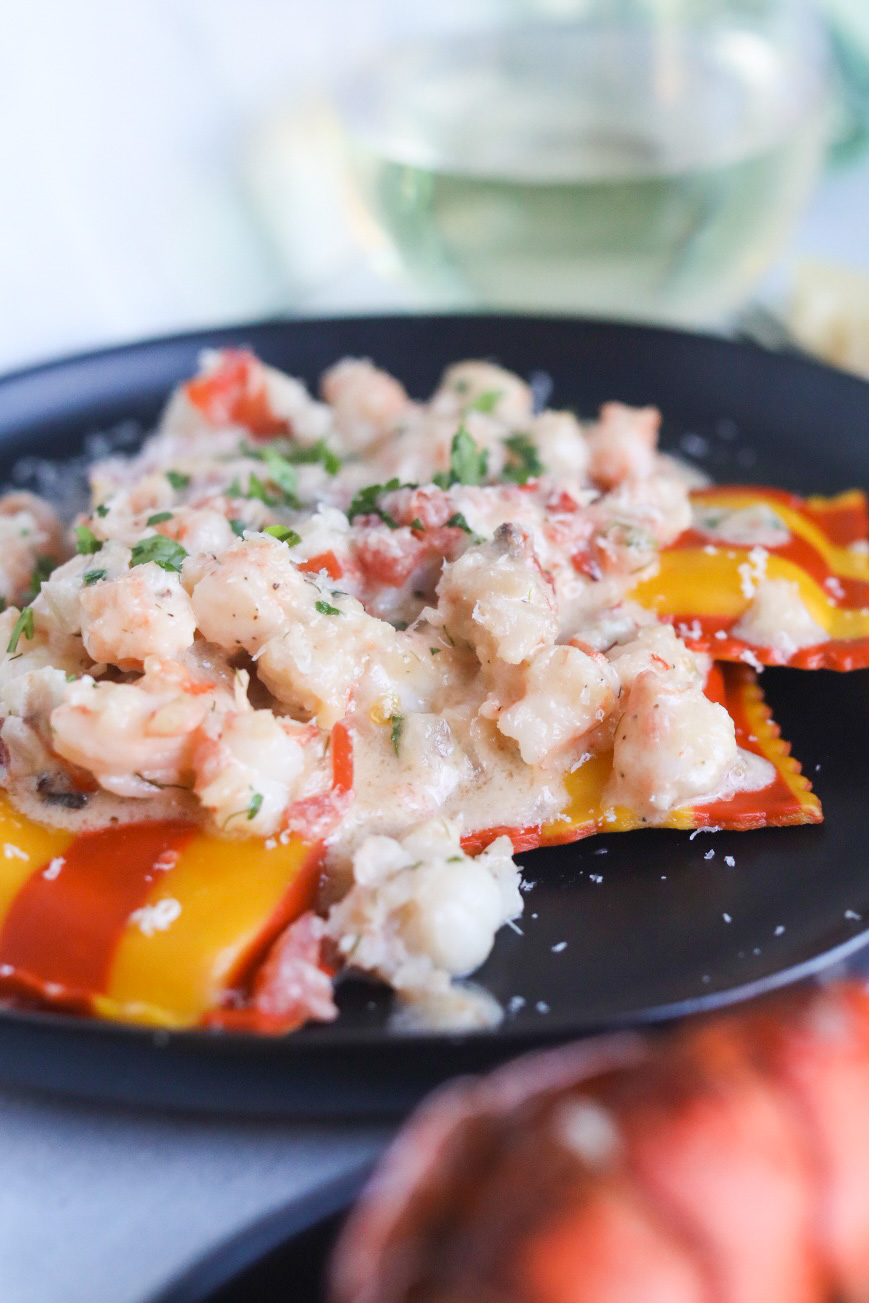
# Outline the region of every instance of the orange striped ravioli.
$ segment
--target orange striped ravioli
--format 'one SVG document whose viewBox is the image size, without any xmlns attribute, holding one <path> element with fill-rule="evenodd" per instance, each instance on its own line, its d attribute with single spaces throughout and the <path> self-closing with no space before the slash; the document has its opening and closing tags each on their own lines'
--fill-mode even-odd
<svg viewBox="0 0 869 1303">
<path fill-rule="evenodd" d="M 206 835 L 188 824 L 161 822 L 130 824 L 80 836 L 43 828 L 15 812 L 4 793 L 0 795 L 0 991 L 104 1018 L 168 1027 L 195 1026 L 243 985 L 282 928 L 314 902 L 319 868 L 319 850 L 301 841 L 228 841 Z"/>
<path fill-rule="evenodd" d="M 271 943 L 287 924 L 314 903 L 320 860 L 319 848 L 298 839 L 227 841 L 203 833 L 188 824 L 162 822 L 131 824 L 79 836 L 41 826 L 20 815 L 0 792 L 0 990 L 3 994 L 102 1018 L 173 1028 L 220 1024 L 223 1009 L 228 1025 L 251 1031 L 270 1031 L 243 1008 L 243 996 Z M 740 745 L 768 759 L 776 770 L 774 780 L 764 789 L 672 812 L 662 826 L 685 829 L 710 826 L 733 829 L 820 822 L 821 807 L 772 719 L 754 674 L 744 665 L 714 666 L 706 689 L 733 717 Z M 518 849 L 569 842 L 600 832 L 625 831 L 643 826 L 643 817 L 630 810 L 605 808 L 602 797 L 612 764 L 612 754 L 601 754 L 567 777 L 568 805 L 562 818 L 535 828 L 495 829 L 466 838 L 467 849 L 476 851 L 506 830 Z"/>
<path fill-rule="evenodd" d="M 773 512 L 788 529 L 788 541 L 760 550 L 762 578 L 789 580 L 794 583 L 809 613 L 827 634 L 827 640 L 798 650 L 787 659 L 772 648 L 749 644 L 732 633 L 747 609 L 756 580 L 760 577 L 757 550 L 716 541 L 691 528 L 661 553 L 658 574 L 638 586 L 630 596 L 664 619 L 674 621 L 677 631 L 692 648 L 710 653 L 715 659 L 789 665 L 798 668 L 848 670 L 869 667 L 869 518 L 865 494 L 855 489 L 831 498 L 813 497 L 804 499 L 777 489 L 733 486 L 717 486 L 693 492 L 691 501 L 704 507 L 729 510 L 763 507 Z"/>
<path fill-rule="evenodd" d="M 768 760 L 776 773 L 767 788 L 736 794 L 728 799 L 675 809 L 657 826 L 685 830 L 706 827 L 741 830 L 822 822 L 823 816 L 820 803 L 768 709 L 755 673 L 746 665 L 713 665 L 705 690 L 707 697 L 722 704 L 733 719 L 739 746 Z M 462 839 L 467 850 L 479 850 L 497 835 L 507 833 L 518 851 L 572 842 L 597 833 L 624 832 L 648 826 L 648 820 L 631 809 L 607 807 L 602 798 L 612 769 L 612 752 L 594 755 L 566 778 L 568 802 L 564 815 L 547 824 L 518 828 L 502 827 Z"/>
</svg>

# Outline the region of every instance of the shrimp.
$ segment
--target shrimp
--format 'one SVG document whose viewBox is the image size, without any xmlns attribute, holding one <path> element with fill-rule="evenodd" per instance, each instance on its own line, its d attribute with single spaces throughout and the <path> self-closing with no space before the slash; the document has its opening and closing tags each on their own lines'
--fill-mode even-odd
<svg viewBox="0 0 869 1303">
<path fill-rule="evenodd" d="M 341 955 L 354 967 L 383 977 L 406 995 L 433 989 L 448 990 L 452 978 L 463 976 L 477 968 L 489 954 L 498 928 L 523 912 L 518 871 L 512 859 L 512 845 L 507 837 L 500 837 L 474 859 L 463 853 L 456 825 L 440 818 L 410 828 L 400 839 L 376 835 L 365 838 L 353 857 L 353 884 L 344 898 L 329 910 L 327 931 Z"/>
<path fill-rule="evenodd" d="M 85 648 L 95 661 L 131 668 L 139 667 L 148 656 L 176 657 L 193 644 L 196 623 L 191 602 L 177 574 L 165 570 L 155 563 L 147 562 L 112 578 L 101 579 L 81 589 L 80 600 L 82 634 Z"/>
<path fill-rule="evenodd" d="M 356 451 L 362 450 L 393 432 L 411 407 L 407 393 L 399 381 L 367 360 L 346 358 L 329 369 L 321 379 L 321 391 L 324 399 L 331 406 L 336 426 L 347 448 Z"/>
<path fill-rule="evenodd" d="M 40 561 L 56 562 L 65 552 L 60 521 L 48 504 L 29 492 L 20 491 L 1 495 L 0 500 L 0 595 L 9 604 L 23 600 L 27 591 L 34 583 L 34 576 Z"/>
<path fill-rule="evenodd" d="M 449 415 L 461 415 L 485 398 L 487 410 L 491 410 L 501 422 L 516 426 L 528 422 L 532 417 L 533 403 L 531 390 L 527 383 L 514 373 L 492 363 L 474 360 L 465 360 L 447 368 L 430 403 L 436 412 Z"/>
<path fill-rule="evenodd" d="M 710 797 L 723 786 L 739 758 L 734 723 L 724 707 L 707 699 L 699 687 L 679 688 L 651 669 L 638 674 L 631 687 L 614 737 L 613 772 L 603 798 L 606 805 L 628 807 L 652 823 L 680 805 Z"/>
<path fill-rule="evenodd" d="M 556 646 L 543 649 L 536 654 L 523 675 L 521 696 L 514 703 L 497 715 L 497 727 L 501 734 L 516 741 L 523 760 L 528 765 L 543 765 L 602 723 L 614 707 L 618 681 L 604 657 L 570 646 Z"/>
<path fill-rule="evenodd" d="M 496 660 L 515 666 L 529 659 L 542 647 L 554 641 L 558 633 L 558 617 L 553 591 L 540 569 L 528 536 L 514 525 L 502 525 L 491 543 L 469 549 L 459 560 L 445 567 L 438 587 L 439 611 L 444 627 L 452 637 L 463 639 L 473 647 L 483 665 L 492 666 Z"/>
<path fill-rule="evenodd" d="M 194 573 L 191 600 L 197 627 L 208 640 L 229 651 L 243 649 L 253 655 L 257 655 L 268 640 L 284 629 L 286 622 L 284 595 L 287 590 L 303 583 L 291 561 L 288 547 L 270 538 L 264 537 L 239 541 L 215 558 L 209 559 Z"/>
<path fill-rule="evenodd" d="M 588 435 L 588 470 L 593 480 L 607 488 L 612 488 L 627 480 L 645 480 L 651 477 L 656 468 L 656 451 L 661 415 L 654 407 L 634 408 L 615 402 L 609 402 L 601 408 L 599 421 Z"/>
<path fill-rule="evenodd" d="M 305 780 L 310 777 L 314 758 L 324 759 L 325 750 L 321 743 L 318 753 L 312 745 L 320 735 L 317 728 L 285 718 L 278 718 L 268 710 L 247 711 L 219 715 L 213 714 L 205 720 L 192 755 L 195 794 L 216 827 L 226 834 L 240 836 L 270 836 L 282 828 L 284 814 L 289 804 L 308 794 Z M 328 788 L 329 776 L 322 765 L 321 788 Z"/>
<path fill-rule="evenodd" d="M 233 694 L 223 686 L 197 678 L 185 664 L 153 657 L 146 660 L 144 673 L 136 683 L 97 682 L 88 674 L 67 685 L 61 703 L 50 712 L 50 726 L 54 749 L 62 758 L 92 773 L 101 787 L 120 796 L 138 798 L 153 796 L 155 788 L 170 786 L 191 787 L 193 779 L 193 758 L 199 730 L 214 710 L 239 709 L 240 683 Z"/>
</svg>

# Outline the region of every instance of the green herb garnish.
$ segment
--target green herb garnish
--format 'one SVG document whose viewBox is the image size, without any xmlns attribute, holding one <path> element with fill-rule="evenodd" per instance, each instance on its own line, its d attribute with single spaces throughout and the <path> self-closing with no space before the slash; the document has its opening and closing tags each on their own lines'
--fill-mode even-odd
<svg viewBox="0 0 869 1303">
<path fill-rule="evenodd" d="M 400 715 L 393 715 L 390 721 L 391 725 L 390 734 L 391 741 L 395 755 L 398 756 L 400 749 L 400 743 L 404 722 L 404 717 Z"/>
<path fill-rule="evenodd" d="M 280 542 L 284 542 L 289 546 L 294 546 L 301 542 L 301 536 L 295 531 L 287 527 L 279 525 L 272 525 L 267 527 L 262 532 L 273 537 Z"/>
<path fill-rule="evenodd" d="M 102 518 L 108 515 L 109 511 L 109 507 L 104 504 L 98 504 L 95 509 L 96 515 Z"/>
<path fill-rule="evenodd" d="M 82 524 L 75 527 L 76 547 L 77 554 L 88 555 L 93 554 L 99 551 L 103 545 L 101 540 L 98 539 L 88 525 Z"/>
<path fill-rule="evenodd" d="M 381 508 L 379 504 L 379 499 L 382 494 L 395 491 L 401 487 L 413 487 L 411 486 L 402 486 L 396 477 L 383 484 L 374 484 L 362 489 L 356 494 L 347 511 L 348 520 L 352 522 L 355 517 L 361 515 L 377 515 L 390 529 L 398 529 L 398 522 Z"/>
<path fill-rule="evenodd" d="M 55 559 L 47 556 L 38 556 L 32 572 L 28 589 L 23 598 L 23 603 L 28 604 L 37 596 L 43 583 L 52 573 L 56 565 Z"/>
<path fill-rule="evenodd" d="M 426 527 L 417 516 L 411 523 L 410 527 L 412 530 L 425 531 Z"/>
<path fill-rule="evenodd" d="M 328 447 L 323 439 L 318 439 L 314 444 L 306 448 L 290 448 L 285 454 L 287 460 L 294 464 L 321 464 L 329 475 L 336 475 L 341 468 L 342 464 L 341 459 Z"/>
<path fill-rule="evenodd" d="M 237 519 L 230 519 L 228 522 L 233 533 L 239 537 L 243 537 L 245 529 L 248 528 L 244 521 Z"/>
<path fill-rule="evenodd" d="M 469 525 L 462 513 L 456 513 L 446 521 L 446 526 L 458 528 L 469 535 L 473 535 L 474 532 Z"/>
<path fill-rule="evenodd" d="M 140 541 L 132 548 L 129 568 L 151 562 L 170 572 L 180 572 L 184 560 L 188 555 L 185 549 L 176 541 L 161 535 L 154 535 Z"/>
<path fill-rule="evenodd" d="M 83 579 L 85 585 L 90 586 L 108 577 L 106 569 L 95 569 L 84 572 Z"/>
<path fill-rule="evenodd" d="M 248 805 L 247 810 L 247 820 L 250 821 L 255 818 L 262 806 L 263 802 L 263 795 L 258 792 L 254 792 Z"/>
<path fill-rule="evenodd" d="M 174 491 L 180 491 L 189 487 L 192 478 L 189 474 L 180 472 L 173 470 L 166 471 L 166 477 Z"/>
<path fill-rule="evenodd" d="M 163 523 L 173 518 L 173 513 L 169 511 L 164 511 L 153 514 L 146 521 L 146 526 L 154 526 L 158 524 Z"/>
<path fill-rule="evenodd" d="M 261 456 L 267 468 L 270 477 L 273 482 L 284 494 L 288 502 L 292 503 L 296 501 L 296 495 L 298 479 L 296 470 L 289 461 L 273 448 L 267 447 L 262 450 Z"/>
<path fill-rule="evenodd" d="M 342 615 L 341 611 L 324 600 L 319 600 L 315 603 L 315 607 L 318 612 L 324 615 L 333 616 Z"/>
<path fill-rule="evenodd" d="M 28 606 L 21 611 L 13 627 L 9 642 L 6 649 L 8 655 L 16 652 L 20 638 L 24 636 L 27 640 L 32 640 L 34 635 L 34 615 L 32 607 Z"/>
<path fill-rule="evenodd" d="M 488 466 L 488 452 L 480 449 L 465 428 L 461 426 L 451 442 L 450 471 L 438 473 L 433 478 L 433 482 L 445 490 L 458 482 L 467 485 L 479 485 L 485 478 Z"/>
<path fill-rule="evenodd" d="M 504 442 L 509 454 L 508 462 L 503 471 L 504 478 L 519 484 L 525 484 L 528 480 L 544 473 L 544 467 L 540 460 L 537 448 L 530 436 L 526 433 L 518 433 L 505 439 Z"/>
<path fill-rule="evenodd" d="M 467 405 L 466 412 L 475 411 L 488 414 L 493 412 L 503 395 L 503 391 L 499 390 L 489 390 L 480 394 Z"/>
</svg>

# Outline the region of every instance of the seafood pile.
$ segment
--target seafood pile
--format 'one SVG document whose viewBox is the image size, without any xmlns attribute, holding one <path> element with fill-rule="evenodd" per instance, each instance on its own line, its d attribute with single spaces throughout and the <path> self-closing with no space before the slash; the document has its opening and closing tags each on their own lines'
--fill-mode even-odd
<svg viewBox="0 0 869 1303">
<path fill-rule="evenodd" d="M 803 500 L 772 490 L 715 487 L 658 449 L 659 412 L 611 402 L 586 424 L 570 411 L 542 409 L 523 379 L 487 361 L 450 366 L 427 402 L 413 401 L 398 380 L 361 359 L 344 359 L 323 375 L 320 396 L 241 349 L 206 355 L 200 374 L 177 388 L 156 430 L 134 456 L 107 455 L 90 467 L 90 505 L 67 528 L 44 499 L 19 491 L 0 497 L 0 744 L 1 748 L 0 987 L 105 1016 L 184 1025 L 252 1012 L 261 1031 L 334 1018 L 333 974 L 357 970 L 391 985 L 410 1024 L 488 1027 L 503 1011 L 463 981 L 486 960 L 498 931 L 523 911 L 515 851 L 638 826 L 746 828 L 820 821 L 822 808 L 766 709 L 754 673 L 765 664 L 849 669 L 869 662 L 869 557 L 863 496 Z"/>
</svg>

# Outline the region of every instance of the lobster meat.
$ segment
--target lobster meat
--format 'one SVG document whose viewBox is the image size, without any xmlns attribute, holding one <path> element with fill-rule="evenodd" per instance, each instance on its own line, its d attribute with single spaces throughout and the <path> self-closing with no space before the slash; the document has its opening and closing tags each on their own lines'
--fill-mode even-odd
<svg viewBox="0 0 869 1303">
<path fill-rule="evenodd" d="M 658 1034 L 623 1034 L 528 1056 L 483 1078 L 458 1081 L 433 1096 L 401 1132 L 343 1231 L 331 1266 L 332 1303 L 869 1303 L 869 991 L 855 982 L 804 989 Z"/>
</svg>

